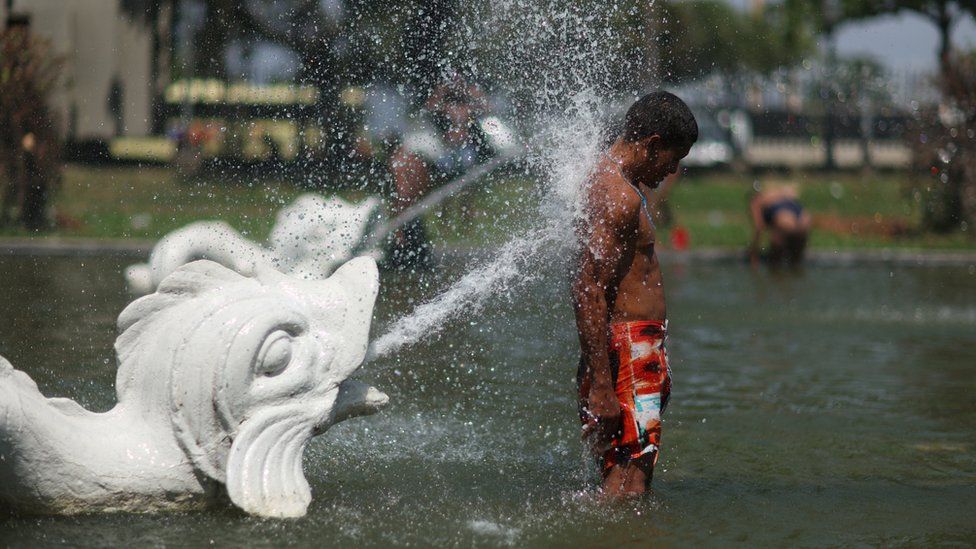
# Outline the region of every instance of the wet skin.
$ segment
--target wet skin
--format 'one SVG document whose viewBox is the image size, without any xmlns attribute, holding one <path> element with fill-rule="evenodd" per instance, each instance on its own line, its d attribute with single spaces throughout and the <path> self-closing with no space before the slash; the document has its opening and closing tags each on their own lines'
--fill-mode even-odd
<svg viewBox="0 0 976 549">
<path fill-rule="evenodd" d="M 615 377 L 609 357 L 610 323 L 643 320 L 666 320 L 666 306 L 661 271 L 655 251 L 656 233 L 634 187 L 646 195 L 669 175 L 677 172 L 680 160 L 688 154 L 688 148 L 668 147 L 658 135 L 635 142 L 617 140 L 600 161 L 594 172 L 587 193 L 584 218 L 578 229 L 581 247 L 579 268 L 573 281 L 572 290 L 581 347 L 580 382 L 586 393 L 580 404 L 591 419 L 583 433 L 598 459 L 621 431 L 621 413 L 613 382 Z M 651 480 L 655 456 L 653 452 L 604 471 L 603 492 L 609 496 L 645 493 Z"/>
</svg>

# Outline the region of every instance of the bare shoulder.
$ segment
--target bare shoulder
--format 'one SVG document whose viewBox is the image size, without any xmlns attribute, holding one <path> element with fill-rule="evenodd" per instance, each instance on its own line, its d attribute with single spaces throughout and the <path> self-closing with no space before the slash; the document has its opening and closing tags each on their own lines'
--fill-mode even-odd
<svg viewBox="0 0 976 549">
<path fill-rule="evenodd" d="M 593 175 L 587 192 L 586 203 L 588 214 L 592 221 L 599 221 L 623 228 L 632 225 L 637 219 L 641 206 L 640 198 L 629 183 L 617 172 L 605 169 L 601 165 Z"/>
</svg>

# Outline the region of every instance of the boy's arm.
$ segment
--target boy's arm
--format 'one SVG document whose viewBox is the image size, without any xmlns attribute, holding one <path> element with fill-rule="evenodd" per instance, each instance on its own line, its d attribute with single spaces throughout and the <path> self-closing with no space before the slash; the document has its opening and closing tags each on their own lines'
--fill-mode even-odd
<svg viewBox="0 0 976 549">
<path fill-rule="evenodd" d="M 429 180 L 428 170 L 424 161 L 418 156 L 408 151 L 402 145 L 394 153 L 390 160 L 390 170 L 394 179 L 395 195 L 392 204 L 392 213 L 396 215 L 406 209 L 418 200 L 425 193 Z"/>
<path fill-rule="evenodd" d="M 608 294 L 614 293 L 621 277 L 625 258 L 632 256 L 636 231 L 637 209 L 641 206 L 635 196 L 609 193 L 603 187 L 591 189 L 591 196 L 595 198 L 589 209 L 589 233 L 583 237 L 580 266 L 572 287 L 577 326 L 580 340 L 584 374 L 591 377 L 589 394 L 585 396 L 586 410 L 595 422 L 594 428 L 598 444 L 604 445 L 610 442 L 619 430 L 620 418 L 619 402 L 616 397 L 609 357 L 609 333 L 610 315 Z"/>
</svg>

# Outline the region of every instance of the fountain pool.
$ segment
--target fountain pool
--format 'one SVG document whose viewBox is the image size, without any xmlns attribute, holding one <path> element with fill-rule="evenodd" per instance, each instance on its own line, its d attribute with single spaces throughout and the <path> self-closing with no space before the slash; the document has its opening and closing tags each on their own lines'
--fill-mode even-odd
<svg viewBox="0 0 976 549">
<path fill-rule="evenodd" d="M 378 416 L 349 420 L 313 441 L 305 455 L 306 474 L 315 496 L 305 519 L 283 521 L 252 518 L 230 508 L 181 514 L 0 517 L 0 545 L 286 545 L 430 545 L 539 546 L 644 544 L 652 540 L 670 545 L 746 543 L 783 545 L 976 543 L 976 399 L 976 269 L 970 267 L 917 268 L 876 265 L 839 268 L 810 266 L 803 274 L 754 273 L 737 264 L 685 263 L 665 257 L 675 385 L 652 497 L 611 507 L 593 502 L 594 472 L 578 438 L 573 382 L 578 348 L 563 273 L 554 270 L 511 299 L 495 299 L 479 316 L 454 323 L 438 336 L 363 366 L 360 376 L 390 393 L 391 405 Z M 129 299 L 118 274 L 133 257 L 5 257 L 0 263 L 3 301 L 0 317 L 0 353 L 35 379 L 45 394 L 73 397 L 89 409 L 106 410 L 114 401 L 114 320 Z M 411 274 L 383 273 L 373 336 L 438 288 L 420 290 Z M 458 260 L 437 274 L 443 287 L 466 270 Z"/>
</svg>

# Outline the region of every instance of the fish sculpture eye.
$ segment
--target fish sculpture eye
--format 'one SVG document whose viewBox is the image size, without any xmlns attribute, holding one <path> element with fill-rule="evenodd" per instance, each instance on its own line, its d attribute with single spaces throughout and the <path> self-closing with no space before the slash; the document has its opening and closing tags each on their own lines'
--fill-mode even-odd
<svg viewBox="0 0 976 549">
<path fill-rule="evenodd" d="M 257 369 L 256 376 L 273 377 L 278 376 L 286 370 L 292 359 L 292 354 L 294 342 L 292 335 L 283 330 L 277 330 L 271 334 L 265 340 L 258 354 Z"/>
</svg>

